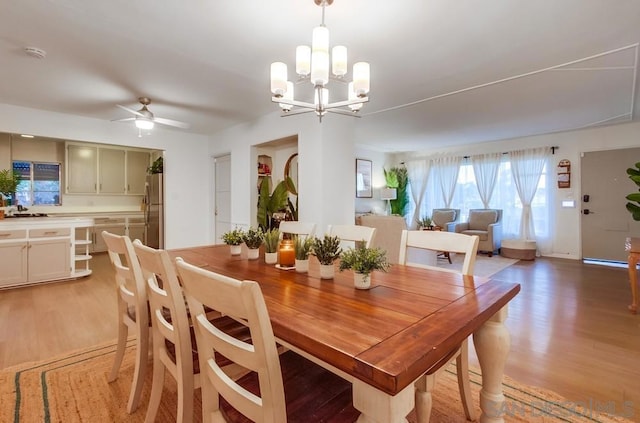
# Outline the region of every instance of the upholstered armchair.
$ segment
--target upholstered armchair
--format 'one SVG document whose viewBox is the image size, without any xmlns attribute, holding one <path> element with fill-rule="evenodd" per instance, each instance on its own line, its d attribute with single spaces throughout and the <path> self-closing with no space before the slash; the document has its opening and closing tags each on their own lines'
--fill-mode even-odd
<svg viewBox="0 0 640 423">
<path fill-rule="evenodd" d="M 471 235 L 477 235 L 479 239 L 478 251 L 483 251 L 487 252 L 490 258 L 494 252 L 498 253 L 501 246 L 502 227 L 501 223 L 502 213 L 502 209 L 470 209 L 468 222 L 459 223 L 455 224 L 455 232 Z"/>
<path fill-rule="evenodd" d="M 455 232 L 455 223 L 459 222 L 460 209 L 441 208 L 443 209 L 433 209 L 431 218 L 433 224 L 439 227 L 444 231 L 451 232 Z"/>
</svg>

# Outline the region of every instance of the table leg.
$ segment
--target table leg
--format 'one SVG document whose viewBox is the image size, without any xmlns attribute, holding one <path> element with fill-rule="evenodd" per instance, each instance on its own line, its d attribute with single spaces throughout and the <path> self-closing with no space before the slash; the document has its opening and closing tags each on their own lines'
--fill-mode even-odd
<svg viewBox="0 0 640 423">
<path fill-rule="evenodd" d="M 480 394 L 480 405 L 482 412 L 479 423 L 503 423 L 506 409 L 505 400 L 502 389 L 502 380 L 507 357 L 510 347 L 510 335 L 504 324 L 507 317 L 507 306 L 505 306 L 473 334 L 473 339 L 482 373 L 482 388 Z"/>
<path fill-rule="evenodd" d="M 639 255 L 635 253 L 630 253 L 628 257 L 628 268 L 632 299 L 632 304 L 627 307 L 631 313 L 636 314 L 638 309 L 638 293 L 637 270 L 637 266 Z"/>
<path fill-rule="evenodd" d="M 361 414 L 356 423 L 407 423 L 406 416 L 411 412 L 414 407 L 414 386 L 412 383 L 394 397 L 358 380 L 354 380 L 353 385 L 353 405 Z"/>
</svg>

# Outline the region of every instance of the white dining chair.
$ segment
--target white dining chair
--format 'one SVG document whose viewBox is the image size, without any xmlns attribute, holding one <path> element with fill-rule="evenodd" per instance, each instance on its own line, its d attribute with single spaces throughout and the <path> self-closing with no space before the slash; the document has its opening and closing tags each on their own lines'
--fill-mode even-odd
<svg viewBox="0 0 640 423">
<path fill-rule="evenodd" d="M 140 267 L 134 252 L 132 242 L 128 236 L 116 235 L 103 230 L 101 234 L 106 244 L 110 261 L 115 271 L 118 311 L 118 332 L 116 353 L 113 365 L 107 381 L 112 382 L 116 380 L 124 357 L 127 340 L 130 331 L 135 335 L 136 343 L 135 364 L 132 385 L 127 406 L 127 413 L 134 413 L 140 404 L 142 390 L 147 373 L 150 336 L 149 317 L 145 285 Z"/>
<path fill-rule="evenodd" d="M 478 236 L 465 235 L 453 232 L 435 231 L 415 231 L 403 230 L 401 238 L 400 253 L 400 264 L 449 272 L 453 272 L 468 276 L 473 275 L 479 240 Z M 437 373 L 443 371 L 448 363 L 455 358 L 456 362 L 456 371 L 462 403 L 467 420 L 476 421 L 476 410 L 474 406 L 470 386 L 468 362 L 468 339 L 465 339 L 459 347 L 452 351 L 451 359 L 440 363 L 427 371 L 425 375 L 418 379 L 415 385 L 415 409 L 418 423 L 429 423 L 432 405 L 432 391 L 435 385 Z M 464 254 L 465 258 L 460 271 L 417 263 L 408 262 L 408 252 L 410 248 L 429 250 L 434 252 L 445 251 Z"/>
<path fill-rule="evenodd" d="M 201 372 L 203 421 L 245 422 L 250 421 L 285 423 L 295 416 L 295 421 L 314 422 L 328 421 L 335 412 L 335 405 L 340 404 L 341 421 L 350 422 L 356 421 L 359 414 L 352 404 L 351 384 L 345 380 L 290 350 L 279 355 L 266 304 L 259 283 L 252 281 L 240 281 L 193 266 L 178 258 L 176 263 L 190 311 L 198 347 Z M 207 307 L 239 321 L 244 321 L 249 327 L 252 335 L 251 344 L 224 334 L 204 316 Z M 213 358 L 217 351 L 251 372 L 236 381 L 232 380 Z"/>
<path fill-rule="evenodd" d="M 356 243 L 363 243 L 366 248 L 370 247 L 376 232 L 376 229 L 371 227 L 358 225 L 328 225 L 327 231 L 330 236 L 338 236 L 341 242 L 346 241 L 355 247 Z"/>
<path fill-rule="evenodd" d="M 194 390 L 200 388 L 200 371 L 197 351 L 183 293 L 175 269 L 174 263 L 165 250 L 151 248 L 142 244 L 139 240 L 134 240 L 133 245 L 135 256 L 139 262 L 143 277 L 146 283 L 152 327 L 153 357 L 153 377 L 150 398 L 144 423 L 155 423 L 163 389 L 165 372 L 169 372 L 176 379 L 178 396 L 176 423 L 191 423 L 194 419 Z M 247 327 L 226 316 L 216 316 L 217 325 L 224 328 L 226 332 L 232 331 L 238 337 L 244 340 L 250 339 L 250 334 Z M 233 364 L 220 356 L 216 357 L 221 366 L 230 366 Z M 232 375 L 237 376 L 244 374 L 236 365 Z M 231 373 L 231 367 L 227 371 Z"/>
<path fill-rule="evenodd" d="M 314 223 L 303 222 L 295 221 L 281 221 L 279 225 L 280 236 L 280 240 L 282 240 L 285 233 L 292 235 L 297 235 L 307 237 L 311 237 L 315 235 L 316 224 Z"/>
</svg>

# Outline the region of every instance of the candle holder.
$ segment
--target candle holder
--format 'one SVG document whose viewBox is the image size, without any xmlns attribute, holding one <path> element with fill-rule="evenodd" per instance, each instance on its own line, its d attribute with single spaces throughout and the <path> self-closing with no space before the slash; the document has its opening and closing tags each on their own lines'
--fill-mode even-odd
<svg viewBox="0 0 640 423">
<path fill-rule="evenodd" d="M 283 239 L 280 244 L 279 252 L 279 268 L 293 268 L 295 264 L 295 254 L 294 245 L 292 240 L 285 240 Z"/>
</svg>

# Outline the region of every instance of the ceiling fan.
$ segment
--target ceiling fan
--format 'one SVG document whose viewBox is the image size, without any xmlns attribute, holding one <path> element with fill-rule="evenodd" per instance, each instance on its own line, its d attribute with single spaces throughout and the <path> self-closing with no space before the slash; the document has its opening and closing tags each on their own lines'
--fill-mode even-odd
<svg viewBox="0 0 640 423">
<path fill-rule="evenodd" d="M 148 110 L 147 106 L 152 102 L 148 97 L 139 97 L 138 100 L 142 105 L 141 110 L 136 110 L 117 104 L 118 107 L 126 111 L 135 115 L 135 117 L 126 118 L 114 120 L 115 121 L 135 121 L 136 127 L 142 130 L 149 130 L 153 128 L 155 123 L 186 129 L 190 128 L 190 124 L 178 121 L 154 116 L 152 112 Z"/>
</svg>

